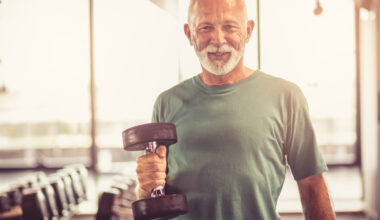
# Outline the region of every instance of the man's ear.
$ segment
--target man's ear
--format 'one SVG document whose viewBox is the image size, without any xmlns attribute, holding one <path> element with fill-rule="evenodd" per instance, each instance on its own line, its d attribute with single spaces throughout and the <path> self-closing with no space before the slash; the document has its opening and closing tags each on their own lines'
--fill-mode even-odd
<svg viewBox="0 0 380 220">
<path fill-rule="evenodd" d="M 191 38 L 191 34 L 189 24 L 185 24 L 184 27 L 184 32 L 187 37 L 189 41 L 191 46 L 193 46 L 193 44 Z"/>
<path fill-rule="evenodd" d="M 248 22 L 247 20 L 247 34 L 246 43 L 248 43 L 251 37 L 254 26 L 254 24 L 255 24 L 253 20 L 249 20 Z"/>
</svg>

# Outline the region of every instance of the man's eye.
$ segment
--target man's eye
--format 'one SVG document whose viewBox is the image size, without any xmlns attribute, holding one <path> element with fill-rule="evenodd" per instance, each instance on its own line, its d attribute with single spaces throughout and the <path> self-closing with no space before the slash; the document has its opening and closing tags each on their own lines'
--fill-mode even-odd
<svg viewBox="0 0 380 220">
<path fill-rule="evenodd" d="M 226 25 L 225 28 L 228 29 L 234 29 L 236 27 L 232 25 Z"/>
<path fill-rule="evenodd" d="M 202 29 L 200 30 L 209 30 L 213 27 L 209 26 L 204 26 L 200 28 Z"/>
</svg>

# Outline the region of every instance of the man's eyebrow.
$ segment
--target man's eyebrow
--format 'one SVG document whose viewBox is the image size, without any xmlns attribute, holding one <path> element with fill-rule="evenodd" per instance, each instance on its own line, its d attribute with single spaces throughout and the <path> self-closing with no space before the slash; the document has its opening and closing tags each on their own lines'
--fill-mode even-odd
<svg viewBox="0 0 380 220">
<path fill-rule="evenodd" d="M 209 25 L 213 25 L 213 23 L 209 22 L 202 22 L 197 25 L 198 26 Z"/>
<path fill-rule="evenodd" d="M 227 20 L 222 23 L 229 24 L 239 24 L 237 21 L 233 20 Z"/>
</svg>

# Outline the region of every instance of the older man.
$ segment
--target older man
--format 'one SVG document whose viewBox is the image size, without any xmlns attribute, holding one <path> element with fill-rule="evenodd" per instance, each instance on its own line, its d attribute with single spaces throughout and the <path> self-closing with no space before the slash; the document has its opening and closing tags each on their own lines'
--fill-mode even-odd
<svg viewBox="0 0 380 220">
<path fill-rule="evenodd" d="M 332 210 L 327 190 L 321 173 L 327 169 L 316 144 L 314 133 L 309 116 L 306 101 L 300 89 L 294 84 L 287 81 L 244 66 L 243 61 L 245 44 L 249 41 L 254 25 L 252 20 L 248 21 L 244 0 L 192 0 L 190 4 L 188 22 L 184 27 L 185 33 L 199 58 L 202 69 L 201 73 L 164 92 L 158 97 L 154 107 L 153 122 L 172 122 L 177 126 L 178 143 L 167 152 L 165 147 L 159 147 L 156 152 L 139 157 L 137 170 L 139 182 L 139 198 L 146 198 L 152 189 L 164 184 L 168 193 L 183 193 L 187 195 L 189 212 L 178 218 L 185 219 L 263 219 L 268 220 L 279 219 L 276 209 L 276 204 L 283 185 L 287 165 L 289 165 L 298 184 L 306 219 L 334 219 L 334 214 Z"/>
</svg>

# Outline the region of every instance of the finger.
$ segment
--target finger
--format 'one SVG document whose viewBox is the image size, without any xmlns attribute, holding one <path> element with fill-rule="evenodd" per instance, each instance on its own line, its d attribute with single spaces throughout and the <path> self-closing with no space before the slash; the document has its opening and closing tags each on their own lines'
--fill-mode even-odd
<svg viewBox="0 0 380 220">
<path fill-rule="evenodd" d="M 159 158 L 163 159 L 166 158 L 166 150 L 167 152 L 166 146 L 162 145 L 161 145 L 156 149 L 156 153 L 159 157 Z"/>
<path fill-rule="evenodd" d="M 158 163 L 150 163 L 138 164 L 136 170 L 136 171 L 138 174 L 148 172 L 146 173 L 159 172 L 165 172 L 166 170 L 166 163 L 162 162 Z"/>
<path fill-rule="evenodd" d="M 144 155 L 142 155 L 136 158 L 137 163 L 141 163 L 141 164 L 145 163 L 160 162 L 162 161 L 157 153 L 148 153 Z"/>
<path fill-rule="evenodd" d="M 165 181 L 166 175 L 166 173 L 164 172 L 154 172 L 152 173 L 146 173 L 139 175 L 138 174 L 138 179 L 140 184 L 148 183 L 152 181 L 161 180 Z"/>
<path fill-rule="evenodd" d="M 151 192 L 152 190 L 158 186 L 163 186 L 164 188 L 165 184 L 165 181 L 163 180 L 154 180 L 156 181 L 152 181 L 141 184 L 140 187 L 141 188 L 145 191 Z"/>
</svg>

